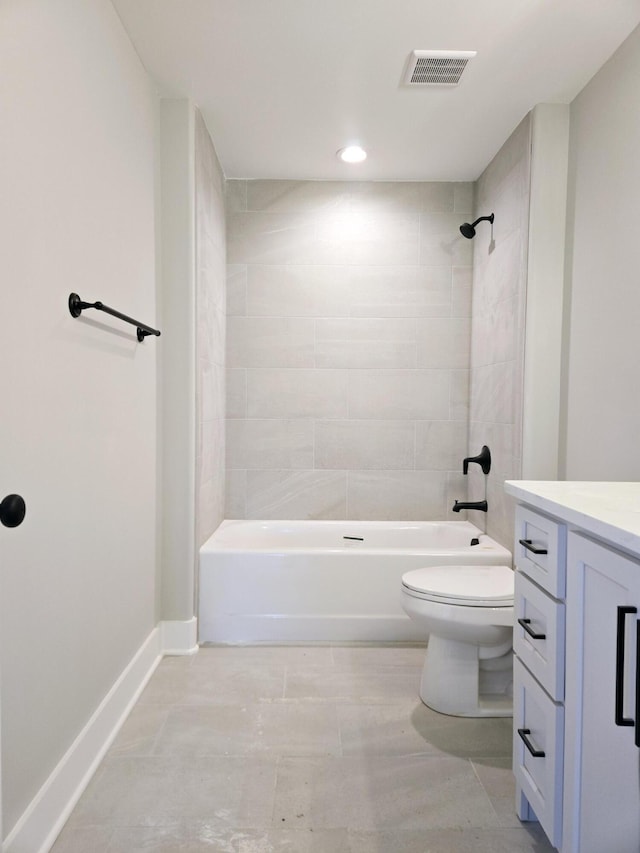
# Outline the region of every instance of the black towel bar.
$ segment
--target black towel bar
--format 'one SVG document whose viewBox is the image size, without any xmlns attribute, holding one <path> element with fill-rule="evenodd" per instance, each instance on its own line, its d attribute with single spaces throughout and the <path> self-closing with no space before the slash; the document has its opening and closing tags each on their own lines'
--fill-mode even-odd
<svg viewBox="0 0 640 853">
<path fill-rule="evenodd" d="M 147 325 L 103 304 L 100 300 L 93 303 L 83 302 L 77 293 L 70 293 L 68 302 L 69 311 L 73 317 L 79 317 L 84 309 L 93 308 L 102 311 L 137 327 L 137 335 L 138 341 L 142 342 L 146 336 L 152 335 L 156 336 L 160 336 L 161 332 Z"/>
</svg>

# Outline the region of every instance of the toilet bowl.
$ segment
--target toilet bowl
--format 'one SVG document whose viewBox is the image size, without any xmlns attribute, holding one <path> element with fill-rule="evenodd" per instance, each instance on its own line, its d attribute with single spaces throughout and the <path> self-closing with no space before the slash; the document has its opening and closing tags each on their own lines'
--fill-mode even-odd
<svg viewBox="0 0 640 853">
<path fill-rule="evenodd" d="M 441 713 L 457 716 L 484 717 L 512 716 L 512 647 L 514 608 L 514 572 L 508 566 L 440 566 L 420 569 L 405 573 L 402 578 L 401 603 L 404 610 L 424 631 L 429 638 L 420 687 L 420 697 L 425 704 Z"/>
</svg>

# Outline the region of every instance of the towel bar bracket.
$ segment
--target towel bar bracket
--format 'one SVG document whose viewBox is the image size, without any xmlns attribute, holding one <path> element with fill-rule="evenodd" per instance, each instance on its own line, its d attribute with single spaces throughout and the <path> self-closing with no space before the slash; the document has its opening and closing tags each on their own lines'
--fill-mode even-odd
<svg viewBox="0 0 640 853">
<path fill-rule="evenodd" d="M 91 308 L 102 311 L 126 322 L 136 326 L 137 338 L 139 342 L 143 342 L 145 337 L 151 335 L 156 336 L 160 336 L 161 332 L 116 310 L 105 305 L 100 301 L 90 303 L 82 301 L 78 294 L 70 293 L 68 301 L 68 305 L 71 315 L 75 318 L 79 317 L 83 310 Z"/>
</svg>

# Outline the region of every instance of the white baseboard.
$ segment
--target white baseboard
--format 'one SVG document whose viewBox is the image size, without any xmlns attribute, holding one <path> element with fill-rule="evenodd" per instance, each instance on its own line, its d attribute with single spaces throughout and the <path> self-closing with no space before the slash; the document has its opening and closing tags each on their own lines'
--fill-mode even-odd
<svg viewBox="0 0 640 853">
<path fill-rule="evenodd" d="M 221 614 L 200 618 L 200 638 L 203 643 L 257 643 L 354 642 L 392 642 L 425 641 L 426 637 L 408 616 L 383 615 L 377 616 L 345 616 L 341 615 L 313 616 L 274 616 L 261 614 L 243 615 L 236 614 L 232 616 Z"/>
<path fill-rule="evenodd" d="M 186 622 L 161 622 L 150 634 L 111 688 L 97 709 L 13 828 L 2 845 L 2 853 L 48 853 L 62 828 L 164 654 L 190 654 L 198 650 L 194 638 L 198 634 L 194 619 Z M 170 647 L 164 645 L 169 640 Z"/>
<path fill-rule="evenodd" d="M 195 654 L 198 650 L 198 640 L 197 636 L 198 626 L 198 621 L 195 616 L 188 620 L 181 621 L 177 620 L 160 622 L 160 626 L 163 654 L 168 655 L 188 655 Z"/>
</svg>

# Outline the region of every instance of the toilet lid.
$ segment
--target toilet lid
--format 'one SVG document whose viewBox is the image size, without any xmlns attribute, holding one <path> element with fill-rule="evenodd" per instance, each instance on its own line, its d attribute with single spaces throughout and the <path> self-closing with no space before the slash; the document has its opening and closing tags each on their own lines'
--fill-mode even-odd
<svg viewBox="0 0 640 853">
<path fill-rule="evenodd" d="M 485 566 L 470 566 L 443 566 L 422 568 L 405 573 L 402 577 L 402 583 L 407 592 L 417 597 L 459 605 L 492 607 L 513 605 L 514 596 L 514 573 L 510 567 L 493 565 Z"/>
</svg>

